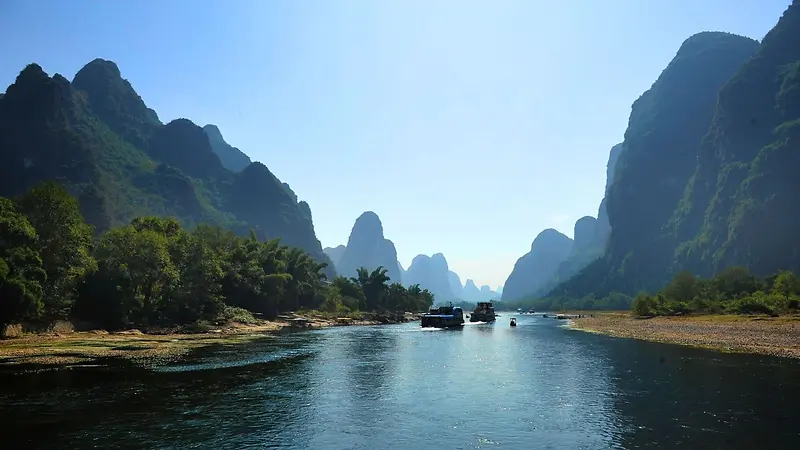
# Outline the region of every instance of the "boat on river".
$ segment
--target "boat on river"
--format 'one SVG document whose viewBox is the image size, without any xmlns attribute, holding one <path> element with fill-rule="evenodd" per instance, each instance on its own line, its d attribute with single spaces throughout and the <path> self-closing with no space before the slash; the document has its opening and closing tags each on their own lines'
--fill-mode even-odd
<svg viewBox="0 0 800 450">
<path fill-rule="evenodd" d="M 476 307 L 472 313 L 470 317 L 470 322 L 492 322 L 496 320 L 496 316 L 493 304 L 492 302 L 478 302 Z"/>
<path fill-rule="evenodd" d="M 451 305 L 443 306 L 436 308 L 430 308 L 428 312 L 422 316 L 421 323 L 421 327 L 442 328 L 462 327 L 464 323 L 464 317 L 462 308 L 453 306 Z"/>
<path fill-rule="evenodd" d="M 516 327 L 517 326 L 516 319 L 517 318 L 511 318 L 510 322 L 510 326 L 512 327 Z"/>
</svg>

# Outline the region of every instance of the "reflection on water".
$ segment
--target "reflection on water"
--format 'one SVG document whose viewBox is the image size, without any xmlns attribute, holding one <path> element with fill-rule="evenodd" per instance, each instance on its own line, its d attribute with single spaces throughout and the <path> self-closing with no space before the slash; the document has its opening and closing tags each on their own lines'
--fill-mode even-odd
<svg viewBox="0 0 800 450">
<path fill-rule="evenodd" d="M 800 432 L 797 427 L 793 404 L 800 395 L 800 368 L 797 362 L 752 355 L 728 355 L 662 344 L 644 343 L 632 346 L 620 340 L 607 347 L 613 360 L 614 380 L 617 393 L 615 407 L 633 426 L 628 427 L 623 442 L 625 448 L 649 448 L 678 449 L 686 448 L 757 449 L 797 448 Z"/>
<path fill-rule="evenodd" d="M 210 448 L 328 448 L 333 449 L 546 448 L 716 448 L 733 449 L 792 448 L 799 437 L 793 422 L 796 398 L 800 398 L 800 366 L 797 362 L 741 355 L 728 355 L 693 349 L 603 337 L 564 329 L 562 321 L 521 316 L 515 329 L 503 322 L 467 324 L 462 330 L 421 330 L 417 324 L 377 327 L 347 327 L 284 335 L 248 344 L 205 349 L 184 362 L 154 370 L 128 369 L 80 369 L 0 377 L 0 438 L 18 448 Z"/>
</svg>

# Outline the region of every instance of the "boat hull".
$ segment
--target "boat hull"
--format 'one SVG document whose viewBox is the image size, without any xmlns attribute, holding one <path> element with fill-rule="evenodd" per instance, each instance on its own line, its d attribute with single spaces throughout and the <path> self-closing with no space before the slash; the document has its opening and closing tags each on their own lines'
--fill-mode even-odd
<svg viewBox="0 0 800 450">
<path fill-rule="evenodd" d="M 496 315 L 494 314 L 489 314 L 473 313 L 470 317 L 470 322 L 492 322 L 496 321 Z"/>
<path fill-rule="evenodd" d="M 461 317 L 456 316 L 434 315 L 424 315 L 421 320 L 421 327 L 438 328 L 450 328 L 463 326 L 464 322 L 463 316 Z"/>
</svg>

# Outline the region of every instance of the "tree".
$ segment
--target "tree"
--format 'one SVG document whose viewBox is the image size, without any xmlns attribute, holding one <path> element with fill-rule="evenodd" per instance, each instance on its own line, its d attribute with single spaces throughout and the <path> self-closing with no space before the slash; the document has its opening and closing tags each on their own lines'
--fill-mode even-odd
<svg viewBox="0 0 800 450">
<path fill-rule="evenodd" d="M 358 283 L 356 283 L 353 279 L 342 276 L 338 276 L 332 280 L 331 285 L 342 295 L 342 303 L 351 310 L 366 309 L 366 299 L 363 292 Z"/>
<path fill-rule="evenodd" d="M 164 293 L 168 291 L 177 280 L 179 275 L 170 256 L 167 237 L 152 230 L 138 230 L 132 225 L 113 229 L 104 235 L 100 243 L 98 254 L 104 269 L 117 280 L 120 300 L 141 307 L 145 316 L 151 319 L 156 319 Z"/>
<path fill-rule="evenodd" d="M 773 292 L 782 296 L 787 300 L 792 296 L 800 294 L 800 278 L 794 273 L 790 271 L 782 271 L 778 273 L 773 282 L 772 287 Z"/>
<path fill-rule="evenodd" d="M 78 284 L 82 278 L 97 269 L 96 262 L 90 254 L 92 239 L 92 227 L 86 224 L 81 214 L 77 200 L 56 182 L 46 182 L 29 190 L 17 200 L 17 209 L 27 217 L 37 234 L 36 248 L 41 258 L 43 268 L 46 274 L 46 279 L 43 284 L 43 292 L 44 314 L 50 318 L 65 317 L 71 308 Z"/>
<path fill-rule="evenodd" d="M 687 303 L 693 300 L 698 293 L 698 286 L 696 277 L 690 272 L 685 270 L 676 274 L 667 286 L 662 291 L 666 298 L 680 302 L 685 302 Z"/>
<path fill-rule="evenodd" d="M 42 262 L 36 250 L 37 240 L 36 232 L 25 216 L 15 211 L 12 202 L 5 198 L 0 197 L 0 327 L 16 320 L 39 318 L 43 310 L 43 292 L 42 285 L 46 279 L 46 274 L 42 268 Z"/>
<path fill-rule="evenodd" d="M 182 233 L 173 246 L 177 248 L 172 251 L 180 257 L 177 259 L 173 258 L 173 263 L 176 268 L 178 281 L 172 290 L 169 300 L 170 311 L 168 315 L 173 319 L 183 323 L 195 321 L 202 318 L 212 318 L 218 313 L 221 300 L 221 282 L 223 274 L 219 255 L 203 240 L 187 233 Z"/>
<path fill-rule="evenodd" d="M 649 317 L 655 315 L 657 312 L 657 303 L 656 299 L 651 296 L 644 293 L 639 293 L 636 297 L 633 302 L 632 307 L 633 315 L 641 317 Z"/>
<path fill-rule="evenodd" d="M 364 294 L 366 302 L 366 309 L 375 310 L 381 307 L 383 298 L 387 288 L 386 283 L 391 279 L 386 275 L 387 271 L 384 267 L 380 266 L 370 273 L 366 268 L 362 267 L 357 270 L 357 276 L 351 279 L 360 286 Z"/>
<path fill-rule="evenodd" d="M 714 287 L 719 294 L 724 298 L 729 299 L 738 298 L 742 296 L 751 294 L 759 290 L 760 286 L 759 280 L 751 274 L 747 268 L 739 266 L 733 266 L 723 270 L 716 275 L 713 280 Z"/>
</svg>

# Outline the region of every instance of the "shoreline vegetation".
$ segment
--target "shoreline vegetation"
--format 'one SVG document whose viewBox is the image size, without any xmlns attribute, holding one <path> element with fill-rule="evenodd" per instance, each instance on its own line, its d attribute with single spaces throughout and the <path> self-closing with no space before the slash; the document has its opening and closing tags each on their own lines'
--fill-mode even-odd
<svg viewBox="0 0 800 450">
<path fill-rule="evenodd" d="M 704 348 L 725 352 L 758 354 L 800 359 L 800 315 L 790 315 L 775 317 L 763 315 L 698 315 L 642 318 L 636 317 L 627 312 L 593 312 L 593 317 L 571 319 L 570 328 L 581 331 L 590 332 L 616 337 Z"/>
<path fill-rule="evenodd" d="M 279 331 L 286 327 L 303 328 L 361 323 L 399 323 L 433 305 L 435 295 L 417 285 L 405 286 L 390 279 L 385 268 L 358 269 L 354 277 L 328 276 L 333 271 L 301 248 L 282 244 L 280 239 L 259 240 L 252 229 L 247 237 L 222 228 L 202 224 L 186 230 L 174 217 L 140 217 L 99 234 L 85 219 L 85 205 L 56 182 L 41 183 L 15 199 L 0 198 L 0 339 L 0 362 L 95 361 L 104 357 L 143 358 L 171 358 L 193 348 L 228 339 Z"/>
<path fill-rule="evenodd" d="M 527 302 L 554 311 L 579 311 L 584 317 L 571 320 L 570 327 L 577 330 L 599 333 L 611 336 L 714 349 L 719 351 L 762 354 L 783 357 L 800 358 L 800 277 L 790 271 L 782 271 L 763 278 L 756 277 L 746 267 L 734 266 L 724 269 L 710 279 L 698 277 L 687 271 L 678 272 L 663 289 L 654 295 L 642 293 L 626 302 L 617 302 L 624 294 L 614 294 L 599 301 L 590 296 L 582 299 L 566 298 L 534 299 Z M 627 302 L 614 311 L 596 306 Z M 521 301 L 520 307 L 526 307 L 527 303 Z M 595 308 L 580 308 L 587 305 Z"/>
</svg>

